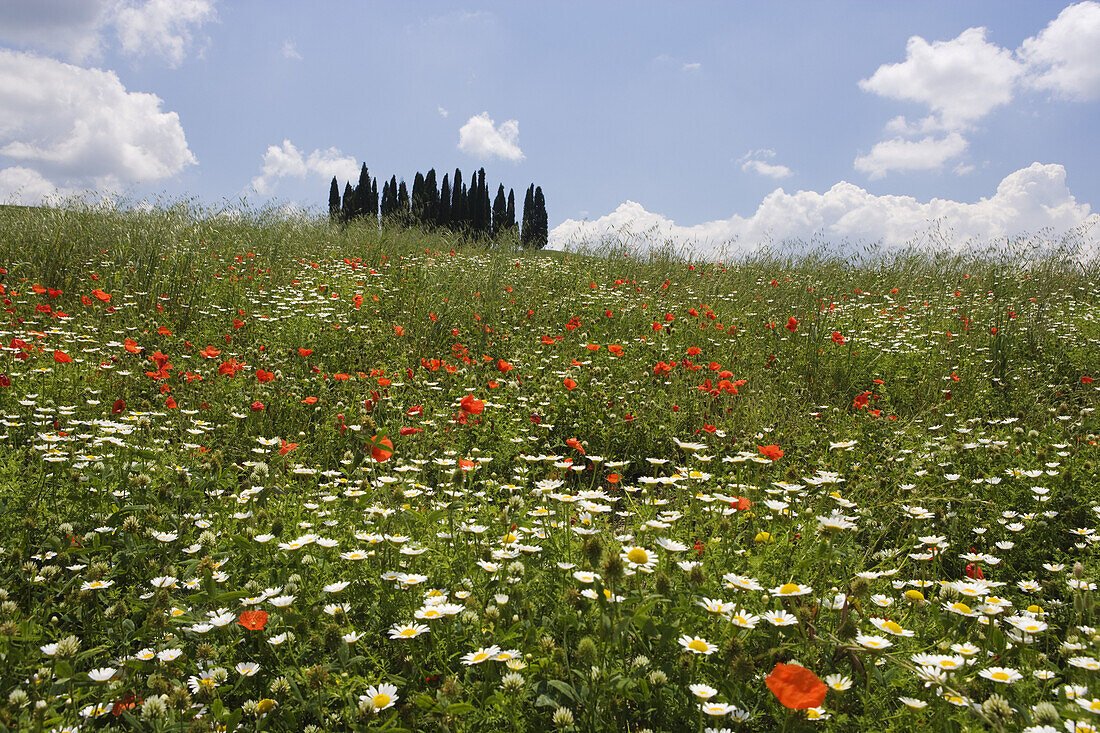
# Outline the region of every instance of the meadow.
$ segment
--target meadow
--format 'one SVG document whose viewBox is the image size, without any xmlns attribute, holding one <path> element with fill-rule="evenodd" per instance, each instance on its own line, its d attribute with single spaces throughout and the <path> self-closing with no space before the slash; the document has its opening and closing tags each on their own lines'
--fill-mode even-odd
<svg viewBox="0 0 1100 733">
<path fill-rule="evenodd" d="M 78 204 L 54 209 L 0 208 L 0 347 L 0 726 L 14 730 L 762 731 L 767 730 L 1091 731 L 1100 729 L 1099 552 L 1100 264 L 1008 245 L 1000 255 L 912 250 L 850 262 L 821 252 L 757 255 L 722 264 L 608 247 L 595 255 L 483 247 L 449 234 L 201 210 L 184 203 L 128 213 Z"/>
</svg>

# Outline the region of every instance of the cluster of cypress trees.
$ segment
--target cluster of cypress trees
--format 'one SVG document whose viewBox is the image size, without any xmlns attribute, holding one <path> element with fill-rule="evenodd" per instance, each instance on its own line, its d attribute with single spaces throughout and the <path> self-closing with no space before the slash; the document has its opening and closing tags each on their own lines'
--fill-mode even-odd
<svg viewBox="0 0 1100 733">
<path fill-rule="evenodd" d="M 517 225 L 514 190 L 509 190 L 506 197 L 503 184 L 499 184 L 491 206 L 484 167 L 475 173 L 469 187 L 463 182 L 461 170 L 456 169 L 452 181 L 446 173 L 438 184 L 434 168 L 425 175 L 417 171 L 410 194 L 404 180 L 398 181 L 395 176 L 384 182 L 380 196 L 376 178 L 372 179 L 364 162 L 356 187 L 346 181 L 342 198 L 337 178 L 331 180 L 329 198 L 329 214 L 334 221 L 346 222 L 358 219 L 374 219 L 383 225 L 416 226 L 428 229 L 447 229 L 477 238 L 496 239 L 501 235 L 518 233 L 522 247 L 540 249 L 546 246 L 548 235 L 548 219 L 542 189 L 531 184 L 525 196 L 521 220 L 522 229 Z"/>
</svg>

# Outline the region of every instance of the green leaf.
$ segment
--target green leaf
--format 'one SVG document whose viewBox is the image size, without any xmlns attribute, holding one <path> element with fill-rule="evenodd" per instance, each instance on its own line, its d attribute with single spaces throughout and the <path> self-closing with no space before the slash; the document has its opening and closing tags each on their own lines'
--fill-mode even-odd
<svg viewBox="0 0 1100 733">
<path fill-rule="evenodd" d="M 458 702 L 447 706 L 445 713 L 456 716 L 465 715 L 476 711 L 476 708 L 468 702 Z"/>
<path fill-rule="evenodd" d="M 547 684 L 560 692 L 570 700 L 576 702 L 578 698 L 575 689 L 567 683 L 561 680 L 552 679 L 547 682 Z"/>
</svg>

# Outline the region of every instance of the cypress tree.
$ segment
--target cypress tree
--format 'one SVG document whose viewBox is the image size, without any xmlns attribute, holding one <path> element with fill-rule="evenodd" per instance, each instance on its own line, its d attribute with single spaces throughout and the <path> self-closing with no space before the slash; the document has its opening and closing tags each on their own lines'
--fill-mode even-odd
<svg viewBox="0 0 1100 733">
<path fill-rule="evenodd" d="M 546 247 L 548 242 L 548 216 L 546 208 L 545 199 L 541 187 L 537 187 L 534 194 L 535 232 L 533 246 L 537 249 L 542 249 Z"/>
<path fill-rule="evenodd" d="M 521 242 L 523 247 L 527 248 L 532 246 L 533 237 L 534 197 L 534 184 L 531 185 L 526 192 L 524 202 L 522 216 Z"/>
<path fill-rule="evenodd" d="M 510 230 L 516 230 L 515 203 L 514 190 L 509 188 L 505 218 L 504 227 Z"/>
<path fill-rule="evenodd" d="M 435 227 L 438 218 L 439 198 L 440 197 L 434 168 L 429 170 L 425 178 L 424 187 L 424 195 L 425 199 L 424 212 L 424 221 L 423 225 L 427 227 Z"/>
<path fill-rule="evenodd" d="M 368 212 L 369 202 L 371 191 L 371 183 L 370 178 L 366 164 L 363 163 L 361 169 L 358 182 L 354 194 L 354 199 L 352 216 L 356 218 L 365 216 Z"/>
<path fill-rule="evenodd" d="M 480 209 L 480 219 L 483 233 L 487 238 L 491 233 L 491 226 L 492 222 L 490 198 L 485 178 L 485 172 L 483 167 L 479 172 L 479 197 L 478 202 Z"/>
<path fill-rule="evenodd" d="M 334 175 L 331 182 L 329 196 L 329 211 L 330 219 L 336 220 L 340 214 L 341 200 L 338 183 Z"/>
<path fill-rule="evenodd" d="M 417 172 L 414 179 L 411 195 L 411 219 L 414 225 L 419 226 L 423 224 L 423 220 L 425 204 L 424 179 L 423 175 L 419 172 Z"/>
<path fill-rule="evenodd" d="M 507 204 L 504 192 L 503 184 L 499 184 L 492 208 L 492 224 L 491 231 L 494 239 L 499 235 L 505 225 Z"/>
<path fill-rule="evenodd" d="M 436 222 L 437 226 L 441 228 L 446 228 L 450 226 L 451 194 L 451 190 L 448 178 L 448 174 L 444 174 L 440 191 L 439 203 Z"/>
<path fill-rule="evenodd" d="M 454 231 L 459 232 L 463 231 L 468 225 L 466 202 L 466 188 L 462 181 L 461 171 L 456 168 L 454 181 L 452 187 L 452 200 L 451 215 L 452 227 Z"/>
<path fill-rule="evenodd" d="M 352 217 L 352 208 L 354 195 L 351 187 L 350 182 L 346 182 L 344 191 L 342 204 L 341 208 L 340 217 L 343 222 L 348 222 Z"/>
<path fill-rule="evenodd" d="M 398 212 L 398 184 L 395 176 L 391 176 L 389 183 L 390 195 L 389 205 L 386 210 L 385 215 L 390 218 Z"/>
<path fill-rule="evenodd" d="M 371 188 L 370 207 L 369 216 L 377 222 L 379 215 L 379 193 L 377 185 L 377 178 L 372 179 Z"/>
<path fill-rule="evenodd" d="M 397 219 L 403 224 L 408 222 L 410 214 L 410 199 L 405 182 L 401 180 L 398 191 L 396 214 Z"/>
<path fill-rule="evenodd" d="M 380 218 L 383 222 L 388 218 L 389 214 L 390 198 L 390 189 L 388 181 L 384 181 L 381 197 L 380 212 Z"/>
</svg>

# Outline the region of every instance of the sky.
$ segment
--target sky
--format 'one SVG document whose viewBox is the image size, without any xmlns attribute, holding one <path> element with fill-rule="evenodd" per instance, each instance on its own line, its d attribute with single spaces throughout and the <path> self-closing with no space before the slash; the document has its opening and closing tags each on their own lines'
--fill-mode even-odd
<svg viewBox="0 0 1100 733">
<path fill-rule="evenodd" d="M 271 206 L 321 211 L 331 177 L 356 179 L 361 162 L 377 177 L 413 179 L 416 171 L 471 173 L 484 165 L 491 187 L 500 182 L 521 196 L 532 181 L 545 191 L 553 247 L 614 238 L 644 247 L 668 242 L 703 255 L 781 245 L 794 239 L 835 247 L 985 240 L 1039 233 L 1052 240 L 1069 232 L 1095 243 L 1100 231 L 1100 2 L 710 2 L 396 3 L 254 0 L 0 0 L 0 202 L 35 203 L 88 190 L 126 202 L 192 200 L 214 206 Z"/>
</svg>

